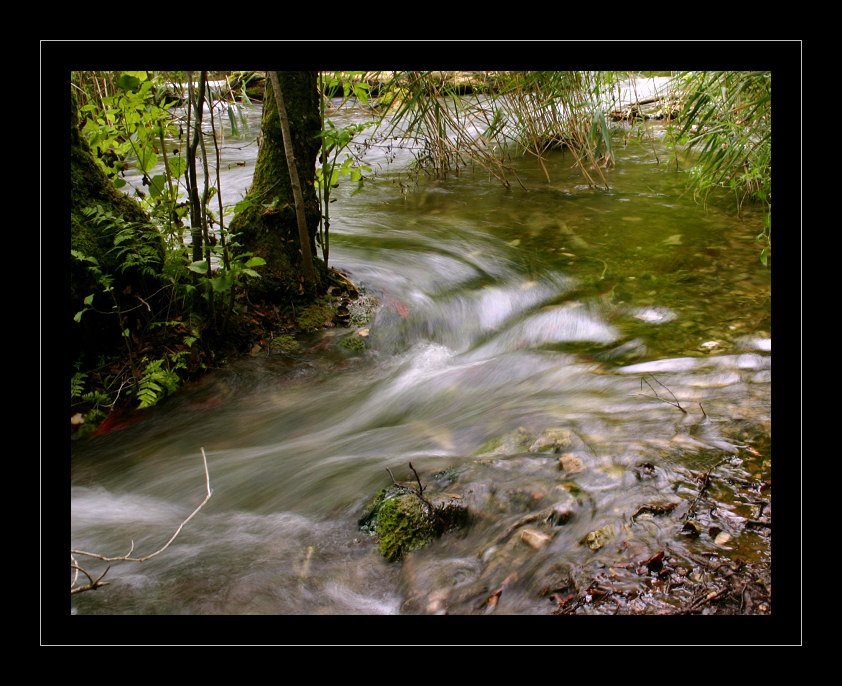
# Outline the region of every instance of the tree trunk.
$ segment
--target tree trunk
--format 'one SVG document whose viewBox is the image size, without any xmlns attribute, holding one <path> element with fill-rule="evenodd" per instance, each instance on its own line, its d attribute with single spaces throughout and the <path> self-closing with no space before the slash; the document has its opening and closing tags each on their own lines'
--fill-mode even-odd
<svg viewBox="0 0 842 686">
<path fill-rule="evenodd" d="M 281 86 L 276 72 L 272 71 L 270 76 L 281 125 L 287 163 L 294 200 L 300 248 L 302 255 L 302 268 L 308 289 L 314 287 L 316 279 L 313 265 L 311 248 L 307 232 L 306 221 L 306 214 L 300 180 L 297 171 L 291 132 Z"/>
<path fill-rule="evenodd" d="M 203 237 L 204 221 L 202 205 L 198 193 L 196 170 L 196 161 L 197 151 L 202 133 L 202 121 L 204 106 L 207 71 L 201 71 L 199 76 L 198 91 L 194 97 L 191 78 L 189 107 L 193 113 L 193 122 L 188 115 L 188 123 L 192 128 L 192 138 L 187 147 L 187 165 L 188 197 L 190 205 L 192 249 L 192 258 L 194 262 L 201 261 L 203 257 Z"/>
<path fill-rule="evenodd" d="M 306 278 L 305 255 L 299 233 L 295 199 L 287 159 L 281 122 L 270 76 L 266 81 L 262 118 L 262 135 L 252 185 L 246 197 L 246 209 L 239 212 L 230 225 L 231 232 L 237 235 L 240 251 L 250 252 L 265 259 L 267 263 L 261 270 L 262 277 L 249 283 L 249 297 L 284 304 L 292 300 L 310 300 L 317 294 Z M 314 184 L 316 158 L 320 147 L 319 135 L 321 128 L 318 106 L 317 72 L 281 72 L 276 73 L 290 125 L 294 160 L 301 189 L 307 239 L 305 249 L 309 251 L 317 273 L 324 272 L 324 264 L 314 257 L 320 210 Z"/>
</svg>

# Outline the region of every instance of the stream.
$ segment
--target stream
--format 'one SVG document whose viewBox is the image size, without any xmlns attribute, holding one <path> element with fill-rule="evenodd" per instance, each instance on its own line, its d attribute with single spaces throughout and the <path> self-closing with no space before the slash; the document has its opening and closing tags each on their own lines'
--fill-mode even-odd
<svg viewBox="0 0 842 686">
<path fill-rule="evenodd" d="M 145 412 L 142 420 L 114 432 L 71 444 L 71 547 L 111 555 L 157 551 L 206 495 L 201 449 L 206 453 L 213 496 L 163 553 L 146 562 L 114 564 L 106 588 L 71 596 L 72 614 L 550 614 L 564 588 L 581 590 L 595 579 L 628 590 L 628 612 L 652 612 L 657 580 L 633 568 L 666 548 L 689 578 L 699 571 L 693 559 L 715 556 L 760 563 L 770 555 L 766 539 L 746 522 L 758 520 L 757 486 L 771 479 L 771 273 L 759 262 L 761 216 L 751 209 L 696 202 L 668 160 L 663 124 L 649 122 L 646 135 L 629 130 L 615 139 L 616 168 L 606 172 L 611 190 L 587 188 L 569 153 L 549 154 L 550 181 L 530 157 L 512 160 L 524 185 L 506 189 L 480 169 L 465 168 L 443 180 L 407 177 L 409 154 L 398 149 L 367 152 L 373 171 L 362 192 L 352 196 L 351 184 L 340 185 L 331 213 L 330 261 L 376 305 L 370 320 L 304 337 L 289 351 L 263 350 L 222 367 Z M 471 522 L 395 563 L 386 562 L 357 521 L 372 498 L 392 479 L 412 480 L 411 463 L 430 492 L 448 493 L 473 511 Z M 256 158 L 260 110 L 254 108 L 248 132 L 227 136 L 222 145 L 222 198 L 230 205 L 246 192 Z M 699 491 L 699 476 L 714 468 L 727 479 L 710 482 L 719 506 L 693 511 L 697 536 L 682 535 Z M 353 109 L 336 114 L 337 125 L 365 116 Z M 360 350 L 341 344 L 367 328 Z"/>
</svg>

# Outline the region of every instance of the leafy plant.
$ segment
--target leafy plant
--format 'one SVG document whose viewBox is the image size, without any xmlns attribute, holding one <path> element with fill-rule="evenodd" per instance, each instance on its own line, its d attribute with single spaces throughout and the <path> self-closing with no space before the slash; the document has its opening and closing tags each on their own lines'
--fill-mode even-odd
<svg viewBox="0 0 842 686">
<path fill-rule="evenodd" d="M 387 137 L 394 135 L 418 143 L 416 162 L 419 168 L 431 170 L 439 179 L 467 162 L 477 164 L 508 188 L 513 178 L 520 182 L 506 158 L 513 154 L 527 154 L 535 157 L 549 179 L 545 156 L 548 151 L 562 148 L 569 149 L 589 185 L 608 186 L 601 168 L 613 162 L 607 121 L 602 113 L 600 98 L 603 90 L 612 84 L 614 77 L 603 72 L 541 71 L 500 72 L 466 90 L 459 86 L 459 72 L 453 74 L 414 71 L 395 73 L 382 90 L 386 92 L 380 125 L 388 121 Z"/>
<path fill-rule="evenodd" d="M 676 77 L 676 87 L 683 93 L 684 105 L 678 120 L 679 127 L 675 137 L 678 144 L 698 155 L 690 176 L 695 191 L 704 198 L 716 190 L 727 190 L 734 194 L 739 210 L 747 199 L 764 204 L 767 216 L 757 240 L 766 242 L 759 258 L 765 265 L 771 241 L 771 71 L 714 71 L 709 72 L 685 72 Z"/>
<path fill-rule="evenodd" d="M 179 136 L 180 128 L 172 109 L 176 101 L 167 99 L 147 71 L 125 71 L 115 78 L 109 73 L 112 93 L 89 101 L 78 109 L 86 118 L 82 130 L 96 159 L 118 189 L 126 186 L 125 173 L 133 166 L 141 173 L 144 190 L 135 189 L 135 193 L 167 229 L 167 234 L 179 233 L 186 208 L 178 204 L 178 179 L 186 172 L 186 161 L 179 153 L 179 148 L 171 146 L 169 155 L 167 141 Z M 160 166 L 163 162 L 163 170 L 154 173 Z M 93 82 L 99 83 L 94 75 Z"/>
<path fill-rule="evenodd" d="M 358 184 L 352 195 L 362 191 L 365 177 L 362 172 L 370 172 L 372 169 L 360 163 L 350 154 L 345 151 L 358 134 L 373 125 L 374 121 L 348 125 L 339 129 L 326 116 L 326 104 L 327 94 L 334 91 L 338 86 L 342 86 L 344 98 L 349 98 L 353 94 L 363 105 L 368 105 L 368 84 L 352 81 L 353 76 L 360 72 L 336 73 L 327 81 L 322 75 L 321 85 L 320 112 L 322 123 L 319 163 L 315 175 L 315 183 L 322 209 L 319 227 L 319 241 L 322 247 L 323 260 L 327 268 L 329 261 L 330 208 L 332 191 L 343 177 L 349 177 L 351 181 Z M 339 164 L 339 155 L 345 153 L 344 159 Z"/>
<path fill-rule="evenodd" d="M 265 260 L 250 253 L 243 253 L 233 258 L 228 268 L 215 272 L 211 272 L 208 262 L 204 260 L 191 263 L 188 267 L 190 271 L 207 276 L 210 288 L 209 292 L 222 295 L 230 293 L 236 284 L 244 277 L 260 278 L 260 274 L 253 268 L 265 265 Z"/>
</svg>

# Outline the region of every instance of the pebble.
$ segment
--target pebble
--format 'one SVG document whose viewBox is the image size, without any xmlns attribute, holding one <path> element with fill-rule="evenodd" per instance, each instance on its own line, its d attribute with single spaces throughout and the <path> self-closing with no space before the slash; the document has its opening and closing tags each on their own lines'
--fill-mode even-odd
<svg viewBox="0 0 842 686">
<path fill-rule="evenodd" d="M 536 530 L 532 529 L 523 529 L 520 538 L 526 543 L 537 550 L 541 549 L 551 542 L 551 537 Z"/>
</svg>

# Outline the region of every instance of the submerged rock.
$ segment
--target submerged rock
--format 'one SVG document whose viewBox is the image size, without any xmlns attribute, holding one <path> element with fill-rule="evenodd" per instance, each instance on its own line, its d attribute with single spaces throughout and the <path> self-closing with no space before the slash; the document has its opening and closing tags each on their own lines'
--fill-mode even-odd
<svg viewBox="0 0 842 686">
<path fill-rule="evenodd" d="M 601 548 L 616 535 L 616 528 L 610 524 L 599 529 L 589 532 L 584 538 L 582 542 L 592 550 L 597 550 Z"/>
<path fill-rule="evenodd" d="M 529 448 L 529 452 L 552 452 L 557 453 L 574 445 L 574 435 L 569 429 L 563 428 L 553 428 L 543 431 Z"/>
</svg>

